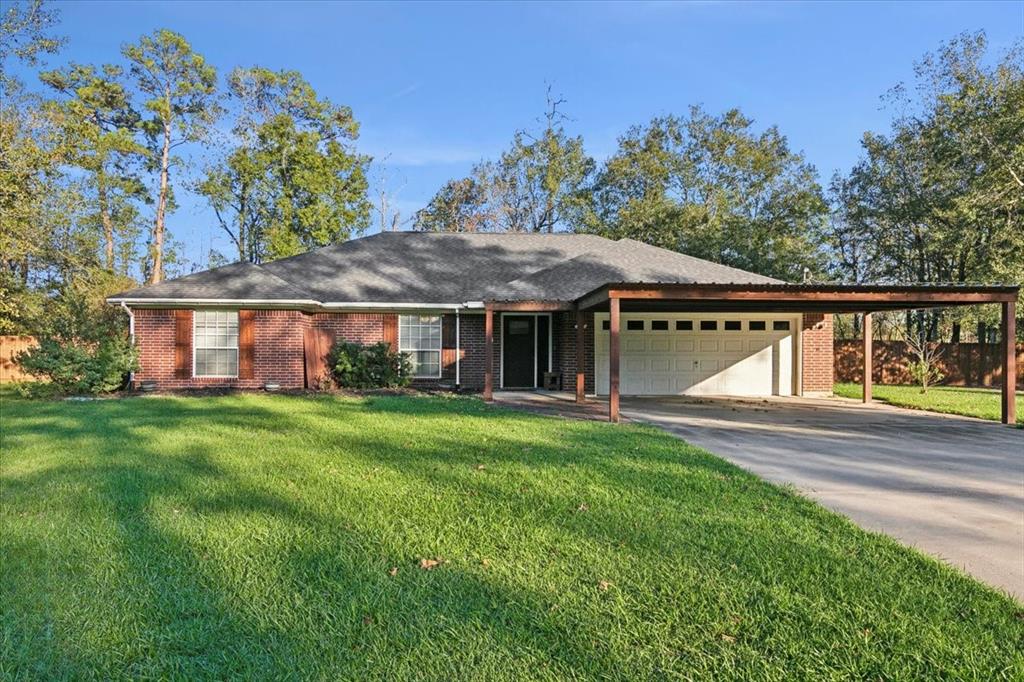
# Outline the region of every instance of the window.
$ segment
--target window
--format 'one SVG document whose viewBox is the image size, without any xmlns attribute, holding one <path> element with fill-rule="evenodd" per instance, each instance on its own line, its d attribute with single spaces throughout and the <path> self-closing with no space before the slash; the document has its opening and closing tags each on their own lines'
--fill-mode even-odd
<svg viewBox="0 0 1024 682">
<path fill-rule="evenodd" d="M 629 331 L 643 331 L 645 327 L 645 324 L 643 320 L 629 320 L 626 324 L 626 329 Z"/>
<path fill-rule="evenodd" d="M 713 331 L 717 330 L 717 321 L 713 320 L 701 320 L 700 323 L 700 331 Z"/>
<path fill-rule="evenodd" d="M 603 320 L 602 323 L 602 330 L 606 331 L 610 330 L 610 321 L 608 320 Z"/>
<path fill-rule="evenodd" d="M 786 320 L 777 320 L 773 322 L 773 331 L 790 331 L 790 322 Z"/>
<path fill-rule="evenodd" d="M 693 331 L 693 322 L 689 320 L 677 320 L 675 325 L 676 331 Z"/>
<path fill-rule="evenodd" d="M 238 311 L 224 311 L 196 310 L 194 314 L 193 345 L 194 377 L 238 377 Z"/>
<path fill-rule="evenodd" d="M 651 329 L 654 331 L 667 331 L 669 327 L 667 320 L 653 320 L 651 323 Z"/>
<path fill-rule="evenodd" d="M 403 315 L 399 317 L 399 351 L 408 354 L 412 368 L 412 375 L 416 377 L 441 377 L 441 316 Z"/>
<path fill-rule="evenodd" d="M 740 331 L 742 327 L 741 321 L 737 320 L 726 320 L 724 323 L 724 329 L 727 331 Z"/>
<path fill-rule="evenodd" d="M 758 321 L 750 321 L 748 324 L 749 331 L 766 331 L 766 322 L 762 320 Z"/>
</svg>

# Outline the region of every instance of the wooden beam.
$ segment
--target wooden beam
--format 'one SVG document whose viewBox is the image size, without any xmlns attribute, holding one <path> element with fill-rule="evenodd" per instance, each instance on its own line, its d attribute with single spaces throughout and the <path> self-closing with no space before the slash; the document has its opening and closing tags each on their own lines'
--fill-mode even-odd
<svg viewBox="0 0 1024 682">
<path fill-rule="evenodd" d="M 492 306 L 488 305 L 485 308 L 485 349 L 484 370 L 485 374 L 484 379 L 484 401 L 493 401 L 493 324 L 494 312 Z"/>
<path fill-rule="evenodd" d="M 608 289 L 606 297 L 637 300 L 728 301 L 802 302 L 821 302 L 838 305 L 857 303 L 885 303 L 906 305 L 909 309 L 917 304 L 970 305 L 1015 300 L 1018 294 L 1008 289 L 965 288 L 901 290 L 844 290 L 828 287 L 812 290 L 803 289 L 722 287 L 715 285 L 662 285 L 655 287 L 634 288 L 626 286 L 613 286 Z"/>
<path fill-rule="evenodd" d="M 620 307 L 618 298 L 611 298 L 610 303 L 609 363 L 609 421 L 614 422 L 619 422 L 619 400 L 620 360 L 619 343 Z"/>
<path fill-rule="evenodd" d="M 585 313 L 581 311 L 577 311 L 576 316 L 576 331 L 575 342 L 576 346 L 575 350 L 576 354 L 576 378 L 575 382 L 576 402 L 581 404 L 585 402 L 585 347 L 586 327 L 585 323 L 586 317 Z"/>
<path fill-rule="evenodd" d="M 1002 401 L 1002 423 L 1012 425 L 1016 425 L 1016 333 L 1015 324 L 1016 302 L 1003 302 L 1002 307 L 1002 326 L 1003 356 L 1002 368 L 1003 372 Z"/>
<path fill-rule="evenodd" d="M 495 302 L 491 303 L 492 309 L 496 311 L 511 312 L 553 312 L 573 310 L 575 306 L 570 302 L 544 301 L 507 301 L 505 302 Z"/>
<path fill-rule="evenodd" d="M 873 358 L 872 335 L 872 314 L 868 312 L 863 314 L 863 368 L 862 401 L 869 404 L 872 400 L 873 367 L 872 364 Z"/>
</svg>

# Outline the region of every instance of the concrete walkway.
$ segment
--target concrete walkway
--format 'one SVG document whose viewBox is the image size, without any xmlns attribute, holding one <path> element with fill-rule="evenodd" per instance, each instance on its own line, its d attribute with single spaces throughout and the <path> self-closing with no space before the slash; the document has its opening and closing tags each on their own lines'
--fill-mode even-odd
<svg viewBox="0 0 1024 682">
<path fill-rule="evenodd" d="M 622 414 L 625 418 L 654 424 L 771 481 L 790 484 L 831 509 L 843 513 L 867 529 L 883 532 L 960 568 L 1024 601 L 1024 430 L 980 420 L 835 399 L 705 399 L 678 397 L 623 398 Z M 496 399 L 519 407 L 574 416 L 570 394 L 495 394 Z M 595 417 L 592 408 L 578 416 Z"/>
</svg>

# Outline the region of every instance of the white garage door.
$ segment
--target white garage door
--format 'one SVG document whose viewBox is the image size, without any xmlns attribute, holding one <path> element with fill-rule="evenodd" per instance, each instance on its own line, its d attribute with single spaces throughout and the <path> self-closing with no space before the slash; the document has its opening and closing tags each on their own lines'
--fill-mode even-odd
<svg viewBox="0 0 1024 682">
<path fill-rule="evenodd" d="M 724 395 L 749 396 L 794 395 L 798 369 L 796 334 L 801 322 L 800 315 L 714 314 L 644 314 L 622 313 L 620 323 L 620 392 L 624 395 Z M 609 314 L 596 314 L 595 319 L 595 367 L 598 393 L 608 394 Z"/>
</svg>

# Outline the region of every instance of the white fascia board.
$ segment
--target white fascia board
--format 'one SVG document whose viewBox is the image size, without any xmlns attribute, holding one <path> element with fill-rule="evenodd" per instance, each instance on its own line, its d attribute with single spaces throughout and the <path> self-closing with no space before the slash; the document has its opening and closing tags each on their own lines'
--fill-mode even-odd
<svg viewBox="0 0 1024 682">
<path fill-rule="evenodd" d="M 217 306 L 266 306 L 289 307 L 301 306 L 303 307 L 318 306 L 319 302 L 312 300 L 260 299 L 208 299 L 186 298 L 128 298 L 113 297 L 105 299 L 107 303 L 118 305 L 122 303 L 139 306 L 169 305 L 190 306 L 210 305 Z"/>
</svg>

